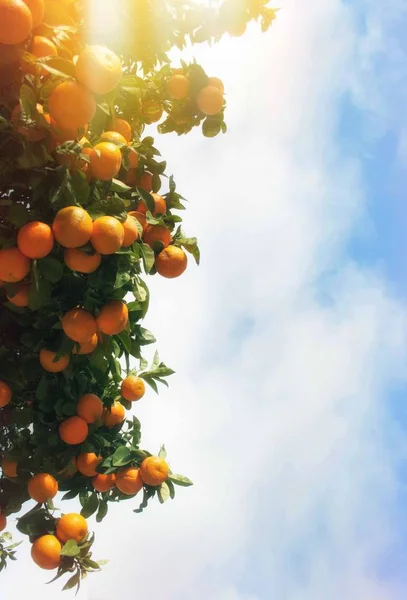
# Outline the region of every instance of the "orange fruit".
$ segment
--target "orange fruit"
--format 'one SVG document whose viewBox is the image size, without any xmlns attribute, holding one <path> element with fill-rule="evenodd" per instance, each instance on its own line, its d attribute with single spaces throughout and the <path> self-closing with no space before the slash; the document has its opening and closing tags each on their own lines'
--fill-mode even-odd
<svg viewBox="0 0 407 600">
<path fill-rule="evenodd" d="M 14 247 L 0 250 L 0 279 L 5 282 L 10 283 L 15 283 L 20 281 L 28 275 L 31 267 L 31 260 L 22 254 L 18 248 Z"/>
<path fill-rule="evenodd" d="M 165 199 L 161 196 L 155 193 L 151 193 L 155 203 L 155 207 L 152 214 L 155 216 L 161 215 L 165 215 L 167 211 L 167 207 Z M 142 199 L 137 208 L 138 211 L 146 214 L 147 210 L 148 210 L 146 205 Z"/>
<path fill-rule="evenodd" d="M 58 491 L 58 484 L 55 478 L 51 474 L 47 473 L 40 473 L 35 475 L 29 480 L 28 485 L 28 493 L 30 497 L 38 503 L 43 503 L 55 497 Z"/>
<path fill-rule="evenodd" d="M 54 238 L 51 228 L 45 223 L 38 221 L 34 221 L 26 224 L 19 230 L 17 238 L 17 244 L 20 252 L 29 258 L 36 259 L 44 258 L 46 256 L 52 251 L 54 243 Z"/>
<path fill-rule="evenodd" d="M 158 122 L 161 118 L 163 114 L 163 109 L 160 102 L 156 100 L 152 99 L 147 101 L 143 103 L 141 111 L 143 115 L 149 123 L 153 123 Z"/>
<path fill-rule="evenodd" d="M 120 470 L 116 475 L 116 486 L 120 491 L 126 495 L 135 495 L 142 489 L 143 485 L 143 481 L 140 475 L 140 469 L 135 467 L 128 467 Z"/>
<path fill-rule="evenodd" d="M 208 85 L 201 89 L 198 93 L 196 98 L 196 102 L 199 110 L 206 115 L 213 115 L 217 114 L 221 111 L 223 107 L 224 101 L 223 95 L 219 88 L 212 85 Z"/>
<path fill-rule="evenodd" d="M 136 169 L 138 165 L 139 159 L 139 154 L 134 150 L 129 150 L 127 154 L 129 165 L 129 174 L 131 169 Z M 131 172 L 130 176 L 131 178 L 132 174 Z"/>
<path fill-rule="evenodd" d="M 28 7 L 31 13 L 32 17 L 33 25 L 32 24 L 33 29 L 38 27 L 42 22 L 44 18 L 45 11 L 45 7 L 44 0 L 24 0 L 24 2 Z"/>
<path fill-rule="evenodd" d="M 40 537 L 35 540 L 31 548 L 31 556 L 34 562 L 42 569 L 51 570 L 56 568 L 59 566 L 61 557 L 60 554 L 62 546 L 56 536 L 48 534 Z"/>
<path fill-rule="evenodd" d="M 62 128 L 52 117 L 50 123 L 51 127 L 51 135 L 60 143 L 73 140 L 77 140 L 78 138 L 82 138 L 79 143 L 85 142 L 89 141 L 84 137 L 87 133 L 88 129 L 88 125 L 86 122 L 81 128 Z"/>
<path fill-rule="evenodd" d="M 79 400 L 77 407 L 77 415 L 84 419 L 88 424 L 94 423 L 101 418 L 103 411 L 103 404 L 101 400 L 97 395 L 89 393 L 82 396 Z"/>
<path fill-rule="evenodd" d="M 66 80 L 55 87 L 51 93 L 49 99 L 49 111 L 51 116 L 62 128 L 69 129 L 78 129 L 82 128 L 93 119 L 96 109 L 96 103 L 92 94 L 83 86 L 79 83 L 71 80 Z"/>
<path fill-rule="evenodd" d="M 149 172 L 145 171 L 141 176 L 137 178 L 137 186 L 142 188 L 143 189 L 148 192 L 151 192 L 152 188 L 152 174 Z"/>
<path fill-rule="evenodd" d="M 92 480 L 92 484 L 95 490 L 99 492 L 106 492 L 114 488 L 116 483 L 116 475 L 113 473 L 109 474 L 97 474 Z"/>
<path fill-rule="evenodd" d="M 94 453 L 83 453 L 78 456 L 76 460 L 77 470 L 82 474 L 88 477 L 92 477 L 97 475 L 96 467 L 102 462 L 103 458 L 98 456 Z"/>
<path fill-rule="evenodd" d="M 1 465 L 2 470 L 3 474 L 9 478 L 14 478 L 18 476 L 17 468 L 18 466 L 17 462 L 11 461 L 4 457 L 2 460 Z"/>
<path fill-rule="evenodd" d="M 33 55 L 38 59 L 45 57 L 58 55 L 57 47 L 52 41 L 45 37 L 40 35 L 37 35 L 33 37 L 29 51 Z M 27 73 L 35 74 L 36 70 L 34 66 L 30 64 L 23 64 L 23 71 Z M 44 68 L 40 68 L 40 75 L 48 75 L 49 72 Z"/>
<path fill-rule="evenodd" d="M 134 216 L 128 215 L 125 222 L 121 223 L 124 229 L 124 237 L 122 245 L 124 247 L 128 247 L 132 245 L 139 237 L 139 233 L 137 227 L 137 222 Z"/>
<path fill-rule="evenodd" d="M 79 249 L 75 248 L 67 248 L 64 253 L 64 259 L 65 263 L 71 270 L 87 274 L 91 273 L 97 270 L 101 262 L 101 255 L 96 252 L 92 254 L 87 253 Z"/>
<path fill-rule="evenodd" d="M 145 214 L 141 212 L 137 211 L 130 211 L 128 214 L 133 217 L 136 218 L 142 227 L 143 228 L 143 232 L 145 232 L 148 226 L 147 220 Z"/>
<path fill-rule="evenodd" d="M 99 95 L 104 95 L 112 91 L 118 84 L 121 78 L 122 72 L 121 62 L 118 56 L 106 47 L 97 45 L 93 45 L 85 48 L 79 55 L 76 65 L 76 76 L 77 80 L 93 93 Z"/>
<path fill-rule="evenodd" d="M 28 38 L 33 28 L 33 20 L 32 15 L 27 5 L 21 0 L 0 0 L 0 43 L 5 44 L 19 44 Z"/>
<path fill-rule="evenodd" d="M 91 237 L 91 241 L 92 245 L 96 251 L 103 255 L 113 254 L 121 248 L 124 238 L 124 229 L 122 223 L 114 217 L 110 216 L 104 216 L 95 220 L 93 224 L 93 231 Z"/>
<path fill-rule="evenodd" d="M 97 330 L 96 320 L 92 314 L 84 309 L 80 308 L 73 308 L 64 315 L 61 320 L 62 328 L 67 337 L 76 342 L 82 343 L 88 341 L 93 337 Z"/>
<path fill-rule="evenodd" d="M 11 402 L 12 396 L 12 391 L 10 387 L 5 381 L 1 380 L 0 381 L 0 408 L 3 408 Z"/>
<path fill-rule="evenodd" d="M 77 542 L 81 542 L 88 532 L 88 527 L 86 519 L 78 513 L 69 513 L 62 516 L 57 523 L 56 533 L 61 542 L 66 543 L 68 540 L 73 539 Z"/>
<path fill-rule="evenodd" d="M 113 179 L 118 173 L 121 167 L 122 157 L 120 149 L 116 144 L 108 141 L 102 141 L 94 146 L 93 151 L 90 155 L 90 162 L 92 177 L 105 181 Z"/>
<path fill-rule="evenodd" d="M 119 144 L 127 145 L 127 141 L 122 134 L 119 133 L 115 131 L 106 131 L 101 135 L 100 140 L 103 141 L 110 142 L 114 144 L 121 145 Z"/>
<path fill-rule="evenodd" d="M 120 118 L 116 118 L 113 123 L 109 126 L 111 130 L 119 133 L 125 138 L 126 142 L 130 142 L 130 141 L 132 137 L 132 128 L 130 124 L 125 120 Z"/>
<path fill-rule="evenodd" d="M 149 485 L 153 486 L 157 486 L 163 483 L 168 477 L 169 473 L 169 469 L 168 465 L 164 459 L 159 457 L 152 456 L 143 460 L 140 468 L 140 472 L 143 482 Z"/>
<path fill-rule="evenodd" d="M 29 303 L 29 296 L 30 284 L 21 284 L 18 289 L 16 293 L 12 296 L 7 294 L 7 299 L 14 305 L 18 307 L 27 307 Z"/>
<path fill-rule="evenodd" d="M 11 120 L 13 125 L 21 135 L 22 135 L 32 142 L 38 141 L 42 139 L 46 136 L 47 132 L 46 128 L 41 126 L 29 127 L 21 123 L 21 114 L 22 112 L 20 104 L 17 104 L 14 108 L 11 115 Z M 44 116 L 47 121 L 51 121 L 49 115 L 44 114 L 42 105 L 37 103 L 36 108 L 37 112 Z"/>
<path fill-rule="evenodd" d="M 6 517 L 2 514 L 0 512 L 0 532 L 1 532 L 5 529 L 7 525 L 7 521 Z"/>
<path fill-rule="evenodd" d="M 123 422 L 125 418 L 125 410 L 122 404 L 118 402 L 114 402 L 110 409 L 105 408 L 103 412 L 103 420 L 106 427 L 110 429 Z"/>
<path fill-rule="evenodd" d="M 73 354 L 77 354 L 82 355 L 91 354 L 96 348 L 98 344 L 98 338 L 97 334 L 94 334 L 90 340 L 79 344 L 79 349 L 75 346 L 72 352 Z"/>
<path fill-rule="evenodd" d="M 59 244 L 67 248 L 76 248 L 82 246 L 88 242 L 92 234 L 93 226 L 92 220 L 89 214 L 82 208 L 78 206 L 69 206 L 59 210 L 52 225 L 52 230 L 55 238 Z"/>
<path fill-rule="evenodd" d="M 188 78 L 184 75 L 180 74 L 173 74 L 167 82 L 166 87 L 167 92 L 171 99 L 175 99 L 179 100 L 183 99 L 187 97 L 189 92 L 190 86 Z"/>
<path fill-rule="evenodd" d="M 219 89 L 222 95 L 224 94 L 224 85 L 220 78 L 214 77 L 209 77 L 207 86 L 213 86 Z"/>
<path fill-rule="evenodd" d="M 158 273 L 162 276 L 168 278 L 175 278 L 181 275 L 187 269 L 187 256 L 183 250 L 177 246 L 169 245 L 158 254 L 155 259 L 155 265 Z"/>
<path fill-rule="evenodd" d="M 84 419 L 78 416 L 73 416 L 66 419 L 60 423 L 59 428 L 59 435 L 62 440 L 66 443 L 70 445 L 75 445 L 80 444 L 85 441 L 88 435 L 88 425 Z"/>
<path fill-rule="evenodd" d="M 64 355 L 59 358 L 55 360 L 57 353 L 43 348 L 40 352 L 39 357 L 40 363 L 43 368 L 47 371 L 53 373 L 57 373 L 62 371 L 67 368 L 70 362 L 70 359 L 68 355 Z"/>
<path fill-rule="evenodd" d="M 129 401 L 136 401 L 140 399 L 144 396 L 145 392 L 145 385 L 143 380 L 139 377 L 133 375 L 129 375 L 122 381 L 121 388 L 121 393 L 124 398 Z"/>
<path fill-rule="evenodd" d="M 128 309 L 126 304 L 120 300 L 112 300 L 102 307 L 96 319 L 98 330 L 102 333 L 108 335 L 116 335 L 126 329 L 128 322 Z"/>
<path fill-rule="evenodd" d="M 161 242 L 163 245 L 165 247 L 169 245 L 171 241 L 171 233 L 166 227 L 159 225 L 149 225 L 144 233 L 143 238 L 144 242 L 154 249 L 157 243 L 157 242 Z"/>
</svg>

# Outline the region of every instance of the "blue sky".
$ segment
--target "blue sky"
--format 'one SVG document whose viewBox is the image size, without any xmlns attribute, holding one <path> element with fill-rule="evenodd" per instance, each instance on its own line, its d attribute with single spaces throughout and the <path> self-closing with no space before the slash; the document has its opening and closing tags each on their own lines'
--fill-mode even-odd
<svg viewBox="0 0 407 600">
<path fill-rule="evenodd" d="M 185 230 L 199 236 L 203 259 L 199 270 L 191 263 L 186 275 L 176 282 L 153 281 L 151 311 L 147 324 L 157 335 L 161 355 L 176 371 L 170 390 L 157 398 L 151 395 L 137 407 L 146 446 L 153 449 L 165 441 L 174 470 L 187 473 L 195 482 L 194 488 L 181 491 L 173 503 L 154 507 L 136 519 L 130 509 L 115 506 L 105 524 L 97 529 L 97 556 L 111 558 L 108 567 L 84 586 L 79 600 L 110 600 L 113 593 L 130 599 L 135 580 L 145 600 L 314 600 L 406 600 L 407 527 L 405 522 L 407 446 L 405 440 L 407 373 L 406 183 L 407 175 L 407 42 L 403 39 L 407 24 L 405 0 L 343 2 L 339 0 L 315 0 L 308 4 L 285 0 L 275 26 L 265 37 L 252 30 L 245 39 L 228 40 L 210 50 L 204 47 L 194 52 L 210 74 L 224 79 L 228 103 L 228 136 L 209 141 L 196 134 L 187 138 L 165 137 L 157 141 L 182 192 L 190 201 Z M 22 566 L 9 568 L 0 600 L 11 600 L 30 591 L 31 600 L 66 597 L 41 584 L 47 577 L 37 572 L 22 549 L 26 580 L 16 577 Z"/>
</svg>

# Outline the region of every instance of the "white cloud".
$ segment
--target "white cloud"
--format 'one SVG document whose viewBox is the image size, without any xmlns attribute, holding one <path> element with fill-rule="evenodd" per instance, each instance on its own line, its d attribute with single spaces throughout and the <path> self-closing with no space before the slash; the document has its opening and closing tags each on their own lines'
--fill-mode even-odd
<svg viewBox="0 0 407 600">
<path fill-rule="evenodd" d="M 346 252 L 346 241 L 364 210 L 364 194 L 357 164 L 342 155 L 335 138 L 342 93 L 348 90 L 360 70 L 360 43 L 350 11 L 337 0 L 317 0 L 307 5 L 287 0 L 271 33 L 260 38 L 257 33 L 196 54 L 210 73 L 224 78 L 228 95 L 229 136 L 206 141 L 199 136 L 160 138 L 160 145 L 189 204 L 186 232 L 199 234 L 203 257 L 199 271 L 192 263 L 184 277 L 175 281 L 152 281 L 153 302 L 147 324 L 157 334 L 162 358 L 177 370 L 170 390 L 157 398 L 150 394 L 135 408 L 142 421 L 145 446 L 153 450 L 165 441 L 173 468 L 194 478 L 195 487 L 178 491 L 176 500 L 163 506 L 153 504 L 143 515 L 133 515 L 129 504 L 113 508 L 105 524 L 98 527 L 96 556 L 111 558 L 103 573 L 92 577 L 78 597 L 89 600 L 107 600 L 114 596 L 177 600 L 340 600 L 397 600 L 403 596 L 394 581 L 379 581 L 373 567 L 399 539 L 393 517 L 398 483 L 394 472 L 395 452 L 404 448 L 396 436 L 390 449 L 387 443 L 388 432 L 396 434 L 388 414 L 386 399 L 391 383 L 402 379 L 406 353 L 406 313 L 390 296 L 380 271 L 367 272 L 351 261 Z M 43 574 L 23 560 L 28 577 L 20 579 L 21 562 L 3 579 L 1 600 L 13 600 L 29 590 L 32 600 L 60 598 L 55 588 L 42 588 Z"/>
</svg>

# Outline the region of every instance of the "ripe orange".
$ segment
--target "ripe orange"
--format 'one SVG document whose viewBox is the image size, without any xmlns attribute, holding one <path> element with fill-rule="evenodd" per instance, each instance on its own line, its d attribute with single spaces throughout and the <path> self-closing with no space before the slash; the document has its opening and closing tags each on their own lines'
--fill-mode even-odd
<svg viewBox="0 0 407 600">
<path fill-rule="evenodd" d="M 187 256 L 183 250 L 177 246 L 169 245 L 158 254 L 155 259 L 155 265 L 158 273 L 162 276 L 168 278 L 175 278 L 181 275 L 187 269 Z"/>
<path fill-rule="evenodd" d="M 2 380 L 0 380 L 0 408 L 3 408 L 11 402 L 12 396 L 12 391 L 10 387 L 7 383 Z"/>
<path fill-rule="evenodd" d="M 130 150 L 127 155 L 129 164 L 129 167 L 128 176 L 132 177 L 133 172 L 129 173 L 131 169 L 136 169 L 138 165 L 139 159 L 139 154 L 134 150 Z"/>
<path fill-rule="evenodd" d="M 9 478 L 14 478 L 18 476 L 17 468 L 18 466 L 17 462 L 11 461 L 4 457 L 2 460 L 1 465 L 2 470 L 3 474 Z"/>
<path fill-rule="evenodd" d="M 5 282 L 10 283 L 15 283 L 20 281 L 28 275 L 31 267 L 31 260 L 22 254 L 18 248 L 14 247 L 0 250 L 0 279 Z"/>
<path fill-rule="evenodd" d="M 103 404 L 101 400 L 97 395 L 93 394 L 84 394 L 79 400 L 77 407 L 77 415 L 84 419 L 88 424 L 94 423 L 101 418 L 103 411 Z"/>
<path fill-rule="evenodd" d="M 136 182 L 137 186 L 142 188 L 143 189 L 148 192 L 151 192 L 152 188 L 152 175 L 150 172 L 144 171 L 140 178 L 138 177 Z"/>
<path fill-rule="evenodd" d="M 77 354 L 82 355 L 91 354 L 96 348 L 98 344 L 98 338 L 97 334 L 94 334 L 90 340 L 79 344 L 79 349 L 75 346 L 72 352 L 73 354 Z"/>
<path fill-rule="evenodd" d="M 85 244 L 89 241 L 92 234 L 93 226 L 92 220 L 89 214 L 82 208 L 78 206 L 69 206 L 59 210 L 52 225 L 52 230 L 55 238 L 59 244 L 67 248 L 76 248 Z"/>
<path fill-rule="evenodd" d="M 99 266 L 101 262 L 101 255 L 97 252 L 90 254 L 75 248 L 67 248 L 64 253 L 64 260 L 66 265 L 71 269 L 78 272 L 88 274 L 96 271 Z"/>
<path fill-rule="evenodd" d="M 122 223 L 114 217 L 110 216 L 103 216 L 95 220 L 93 224 L 93 231 L 91 237 L 91 243 L 96 251 L 103 255 L 113 254 L 121 248 L 124 238 L 124 229 Z"/>
<path fill-rule="evenodd" d="M 83 127 L 79 128 L 62 128 L 52 117 L 50 123 L 51 127 L 51 136 L 55 139 L 60 143 L 73 140 L 77 140 L 78 138 L 82 138 L 78 143 L 84 143 L 88 141 L 84 136 L 87 134 L 88 129 L 88 125 L 86 122 Z"/>
<path fill-rule="evenodd" d="M 61 322 L 63 331 L 67 337 L 74 341 L 81 343 L 88 341 L 93 337 L 97 330 L 96 320 L 92 314 L 84 309 L 80 308 L 73 308 L 63 316 Z"/>
<path fill-rule="evenodd" d="M 77 470 L 82 474 L 88 477 L 92 477 L 97 475 L 96 467 L 102 462 L 103 458 L 98 456 L 94 453 L 83 453 L 78 456 L 76 460 Z"/>
<path fill-rule="evenodd" d="M 165 215 L 167 211 L 167 207 L 165 199 L 161 196 L 155 193 L 151 193 L 151 196 L 154 198 L 155 206 L 154 210 L 152 214 L 155 216 L 161 215 Z M 142 199 L 137 208 L 138 211 L 146 214 L 148 209 Z"/>
<path fill-rule="evenodd" d="M 103 141 L 110 142 L 117 145 L 127 145 L 127 141 L 122 134 L 119 133 L 115 131 L 106 131 L 100 136 L 100 140 Z"/>
<path fill-rule="evenodd" d="M 149 225 L 148 225 L 145 214 L 141 212 L 137 211 L 131 211 L 127 214 L 136 218 L 142 227 L 144 233 Z"/>
<path fill-rule="evenodd" d="M 132 129 L 130 124 L 125 120 L 120 118 L 116 118 L 112 124 L 110 125 L 110 129 L 119 133 L 125 138 L 126 142 L 130 142 L 130 141 L 132 137 Z"/>
<path fill-rule="evenodd" d="M 29 258 L 36 259 L 44 258 L 46 256 L 52 251 L 54 243 L 54 238 L 51 228 L 45 223 L 38 221 L 34 221 L 26 224 L 19 230 L 17 238 L 17 244 L 20 252 Z"/>
<path fill-rule="evenodd" d="M 224 85 L 222 81 L 219 78 L 215 77 L 209 77 L 207 86 L 212 86 L 217 87 L 220 91 L 223 96 L 224 93 Z"/>
<path fill-rule="evenodd" d="M 196 99 L 197 105 L 199 110 L 206 115 L 214 115 L 219 113 L 223 109 L 224 99 L 222 93 L 219 88 L 214 86 L 208 85 L 201 89 L 198 93 Z"/>
<path fill-rule="evenodd" d="M 62 546 L 56 536 L 47 534 L 36 539 L 33 544 L 31 550 L 31 555 L 34 562 L 43 569 L 50 570 L 57 568 L 59 566 L 61 557 L 60 554 Z"/>
<path fill-rule="evenodd" d="M 42 503 L 46 502 L 50 499 L 54 498 L 58 491 L 58 484 L 56 480 L 53 476 L 48 473 L 40 473 L 35 475 L 29 480 L 28 485 L 28 493 L 30 497 L 38 503 Z"/>
<path fill-rule="evenodd" d="M 143 379 L 140 378 L 133 375 L 129 375 L 122 381 L 121 388 L 121 393 L 124 398 L 129 401 L 136 401 L 140 399 L 144 396 L 145 392 L 145 385 Z"/>
<path fill-rule="evenodd" d="M 93 93 L 99 95 L 104 95 L 112 91 L 117 85 L 121 79 L 122 71 L 121 61 L 117 55 L 107 48 L 102 46 L 94 45 L 85 48 L 79 55 L 76 65 L 76 76 L 77 80 Z"/>
<path fill-rule="evenodd" d="M 105 181 L 113 179 L 118 173 L 121 167 L 122 157 L 120 149 L 116 144 L 108 141 L 102 141 L 94 146 L 93 150 L 90 154 L 90 162 L 92 177 Z"/>
<path fill-rule="evenodd" d="M 157 486 L 164 482 L 168 477 L 169 473 L 169 469 L 168 465 L 164 459 L 159 457 L 152 456 L 143 460 L 141 465 L 140 470 L 141 477 L 144 483 L 148 485 Z"/>
<path fill-rule="evenodd" d="M 141 111 L 143 115 L 149 123 L 153 123 L 158 122 L 161 118 L 163 114 L 163 109 L 160 102 L 156 100 L 152 99 L 143 103 Z"/>
<path fill-rule="evenodd" d="M 21 0 L 0 0 L 0 43 L 5 44 L 19 44 L 28 38 L 33 27 L 33 20 L 32 15 L 27 5 Z"/>
<path fill-rule="evenodd" d="M 21 135 L 22 135 L 28 140 L 32 142 L 38 141 L 42 139 L 46 136 L 47 132 L 46 128 L 41 126 L 29 127 L 25 125 L 21 122 L 21 114 L 22 112 L 20 104 L 17 104 L 14 108 L 11 115 L 11 120 L 13 125 Z M 38 103 L 36 105 L 37 112 L 44 116 L 45 120 L 50 122 L 50 118 L 48 114 L 44 114 L 42 105 Z"/>
<path fill-rule="evenodd" d="M 68 129 L 78 129 L 82 128 L 93 119 L 96 109 L 96 103 L 92 94 L 84 87 L 81 84 L 71 80 L 66 80 L 55 87 L 51 93 L 49 99 L 49 109 L 51 117 L 63 128 Z"/>
<path fill-rule="evenodd" d="M 66 419 L 60 423 L 59 428 L 59 435 L 62 440 L 66 443 L 70 445 L 75 445 L 80 444 L 85 441 L 88 435 L 88 425 L 84 419 L 77 416 L 73 416 Z"/>
<path fill-rule="evenodd" d="M 99 492 L 106 492 L 114 488 L 116 483 L 116 475 L 113 473 L 109 474 L 99 474 L 92 479 L 92 484 L 95 490 Z"/>
<path fill-rule="evenodd" d="M 105 408 L 103 412 L 103 420 L 106 427 L 110 429 L 123 422 L 125 418 L 125 410 L 122 404 L 118 402 L 114 402 L 110 409 Z"/>
<path fill-rule="evenodd" d="M 38 27 L 42 22 L 44 17 L 45 11 L 45 7 L 44 0 L 24 0 L 24 2 L 28 7 L 31 13 L 32 17 L 33 25 L 32 24 L 33 29 Z"/>
<path fill-rule="evenodd" d="M 171 241 L 171 232 L 166 227 L 158 225 L 149 225 L 146 230 L 143 236 L 144 242 L 154 249 L 156 246 L 157 242 L 161 242 L 163 245 L 165 247 L 169 245 Z"/>
<path fill-rule="evenodd" d="M 12 296 L 7 294 L 7 299 L 14 305 L 20 307 L 27 307 L 29 303 L 29 296 L 30 284 L 20 284 L 20 285 L 16 293 Z"/>
<path fill-rule="evenodd" d="M 126 304 L 119 300 L 112 300 L 102 307 L 99 314 L 96 319 L 98 330 L 102 333 L 108 335 L 115 335 L 123 331 L 127 327 L 128 321 L 128 309 Z"/>
<path fill-rule="evenodd" d="M 38 59 L 49 56 L 57 56 L 58 54 L 57 47 L 52 41 L 47 38 L 43 36 L 38 35 L 33 37 L 29 51 L 33 55 Z M 23 67 L 24 72 L 35 74 L 36 70 L 33 65 L 25 64 Z M 40 68 L 40 74 L 44 76 L 48 74 L 48 71 L 44 68 Z"/>
<path fill-rule="evenodd" d="M 78 513 L 69 513 L 64 515 L 58 520 L 56 532 L 59 539 L 64 543 L 73 538 L 77 543 L 81 542 L 88 532 L 88 527 L 86 519 Z"/>
<path fill-rule="evenodd" d="M 122 245 L 124 247 L 129 247 L 139 238 L 139 234 L 137 226 L 137 222 L 134 216 L 128 215 L 125 222 L 121 223 L 124 229 L 124 237 Z"/>
<path fill-rule="evenodd" d="M 123 493 L 127 495 L 135 495 L 142 489 L 143 485 L 143 481 L 140 475 L 140 469 L 135 467 L 128 467 L 120 470 L 116 475 L 116 487 Z"/>
<path fill-rule="evenodd" d="M 180 74 L 176 74 L 171 76 L 166 85 L 167 92 L 171 99 L 175 99 L 179 100 L 183 99 L 187 97 L 189 92 L 190 86 L 188 78 L 184 75 Z"/>
<path fill-rule="evenodd" d="M 6 517 L 2 514 L 0 512 L 0 532 L 1 532 L 5 529 L 7 525 L 7 521 Z"/>
<path fill-rule="evenodd" d="M 59 358 L 55 360 L 57 353 L 43 348 L 40 352 L 39 357 L 40 363 L 43 368 L 47 371 L 53 373 L 57 373 L 62 371 L 67 368 L 70 362 L 70 359 L 68 355 L 64 355 Z"/>
</svg>

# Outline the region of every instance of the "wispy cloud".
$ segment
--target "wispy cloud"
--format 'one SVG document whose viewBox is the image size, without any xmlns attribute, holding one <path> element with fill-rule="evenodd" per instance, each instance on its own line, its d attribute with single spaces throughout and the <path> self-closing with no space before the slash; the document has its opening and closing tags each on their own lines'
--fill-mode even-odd
<svg viewBox="0 0 407 600">
<path fill-rule="evenodd" d="M 154 600 L 327 600 L 402 600 L 400 570 L 386 571 L 388 555 L 401 544 L 396 524 L 398 483 L 396 471 L 398 451 L 406 452 L 388 413 L 388 397 L 394 383 L 403 381 L 406 358 L 406 308 L 392 299 L 380 271 L 363 270 L 347 253 L 347 242 L 365 210 L 364 184 L 357 161 L 346 156 L 339 145 L 337 130 L 343 95 L 353 89 L 369 53 L 352 8 L 336 0 L 317 0 L 307 4 L 287 0 L 271 34 L 226 42 L 218 48 L 196 52 L 212 74 L 223 77 L 228 94 L 229 136 L 210 141 L 198 137 L 160 139 L 160 144 L 183 194 L 191 200 L 185 228 L 200 237 L 203 257 L 199 271 L 192 263 L 186 275 L 176 282 L 155 280 L 152 286 L 152 308 L 146 324 L 156 332 L 162 357 L 177 370 L 171 389 L 155 399 L 151 394 L 135 408 L 143 423 L 143 442 L 152 449 L 166 442 L 173 468 L 194 478 L 195 487 L 180 491 L 175 501 L 162 507 L 153 505 L 141 517 L 132 513 L 129 505 L 114 507 L 105 525 L 98 527 L 97 555 L 111 558 L 111 564 L 78 595 L 89 600 L 109 600 L 113 595 Z M 12 600 L 29 589 L 32 600 L 60 597 L 53 589 L 41 587 L 34 567 L 27 566 L 29 585 L 17 577 L 22 566 L 11 568 L 2 588 L 2 600 Z M 373 62 L 366 83 L 376 76 Z"/>
</svg>

